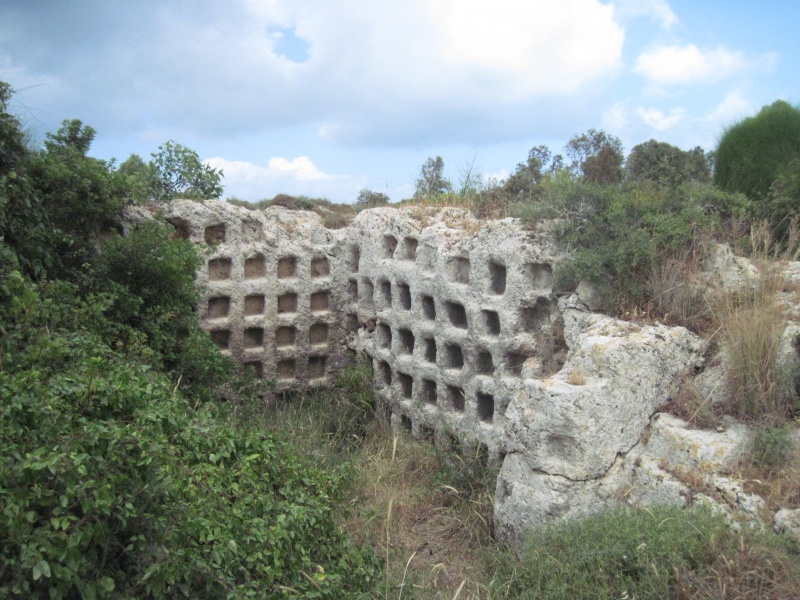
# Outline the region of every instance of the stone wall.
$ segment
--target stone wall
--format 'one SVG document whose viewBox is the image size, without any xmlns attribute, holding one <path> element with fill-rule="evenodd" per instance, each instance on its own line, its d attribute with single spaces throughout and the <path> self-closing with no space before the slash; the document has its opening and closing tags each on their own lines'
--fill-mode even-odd
<svg viewBox="0 0 800 600">
<path fill-rule="evenodd" d="M 679 441 L 694 438 L 678 423 L 658 420 L 658 410 L 674 392 L 681 377 L 702 370 L 704 342 L 683 328 L 625 322 L 591 311 L 591 295 L 585 288 L 573 294 L 553 293 L 553 263 L 558 259 L 546 222 L 531 230 L 514 220 L 480 221 L 459 209 L 381 208 L 362 211 L 347 229 L 327 230 L 314 213 L 276 208 L 253 212 L 221 202 L 175 201 L 166 212 L 177 234 L 204 246 L 205 263 L 198 276 L 203 295 L 199 308 L 203 322 L 222 351 L 263 378 L 275 381 L 278 393 L 329 384 L 359 351 L 373 360 L 375 393 L 397 428 L 499 469 L 495 499 L 496 533 L 509 539 L 548 520 L 585 515 L 619 503 L 683 502 L 693 494 L 670 470 L 671 451 L 662 440 L 674 440 L 676 456 L 703 452 Z M 709 432 L 709 445 L 728 448 L 724 435 Z M 727 455 L 736 455 L 747 436 L 741 436 Z"/>
</svg>

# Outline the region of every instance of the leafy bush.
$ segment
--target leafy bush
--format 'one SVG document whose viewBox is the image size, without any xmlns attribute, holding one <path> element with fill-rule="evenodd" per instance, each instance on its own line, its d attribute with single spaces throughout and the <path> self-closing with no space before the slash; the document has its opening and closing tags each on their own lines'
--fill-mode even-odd
<svg viewBox="0 0 800 600">
<path fill-rule="evenodd" d="M 760 200 L 767 195 L 770 187 L 789 162 L 800 155 L 800 110 L 784 101 L 776 101 L 771 105 L 763 107 L 758 114 L 744 119 L 727 128 L 719 142 L 716 152 L 714 181 L 722 190 L 743 193 L 753 200 Z"/>
<path fill-rule="evenodd" d="M 172 239 L 170 228 L 162 223 L 152 222 L 134 227 L 126 237 L 114 236 L 103 244 L 94 261 L 93 291 L 108 293 L 112 299 L 106 336 L 110 344 L 137 340 L 136 331 L 146 335 L 146 346 L 152 352 L 150 364 L 171 372 L 196 396 L 206 399 L 213 398 L 214 390 L 231 372 L 231 364 L 218 351 L 207 334 L 201 331 L 194 310 L 199 298 L 195 283 L 195 272 L 202 262 L 193 243 L 184 239 Z"/>
<path fill-rule="evenodd" d="M 372 552 L 353 547 L 334 524 L 335 508 L 346 472 L 325 473 L 298 458 L 291 449 L 261 431 L 234 427 L 213 404 L 195 410 L 166 377 L 110 349 L 82 325 L 81 311 L 103 313 L 102 299 L 68 306 L 62 293 L 52 298 L 16 275 L 6 282 L 3 292 L 13 300 L 3 305 L 0 321 L 6 333 L 0 385 L 0 494 L 0 596 L 101 597 L 275 597 L 280 595 L 327 598 L 354 597 L 371 586 L 378 567 Z"/>
<path fill-rule="evenodd" d="M 568 257 L 559 267 L 557 275 L 561 286 L 584 279 L 594 284 L 603 298 L 609 310 L 622 313 L 633 307 L 643 307 L 653 299 L 648 294 L 648 282 L 653 271 L 672 258 L 686 255 L 710 232 L 718 227 L 722 219 L 741 211 L 742 197 L 722 193 L 696 182 L 673 189 L 646 182 L 630 184 L 622 187 L 605 186 L 573 180 L 566 173 L 543 179 L 541 186 L 541 199 L 539 203 L 518 205 L 516 214 L 526 219 L 553 218 L 560 219 L 559 243 L 568 253 Z"/>
<path fill-rule="evenodd" d="M 708 158 L 702 148 L 697 147 L 687 152 L 669 144 L 652 140 L 636 145 L 631 151 L 625 164 L 625 176 L 628 181 L 652 181 L 660 185 L 675 186 L 694 180 L 707 183 L 711 178 Z"/>
</svg>

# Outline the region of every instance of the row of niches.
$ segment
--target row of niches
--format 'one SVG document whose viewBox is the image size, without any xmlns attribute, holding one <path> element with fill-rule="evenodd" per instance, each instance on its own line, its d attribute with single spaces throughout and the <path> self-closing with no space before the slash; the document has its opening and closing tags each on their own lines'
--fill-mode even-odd
<svg viewBox="0 0 800 600">
<path fill-rule="evenodd" d="M 546 290 L 551 290 L 553 285 L 552 266 L 547 263 L 526 263 L 521 271 L 525 287 L 533 289 Z M 444 274 L 448 281 L 462 285 L 470 285 L 473 266 L 469 258 L 462 256 L 454 256 L 446 259 Z M 504 295 L 506 290 L 508 273 L 507 266 L 499 260 L 489 260 L 487 266 L 486 293 L 494 295 Z M 403 243 L 404 249 L 403 259 L 416 261 L 418 242 L 415 238 L 405 238 Z M 395 255 L 398 242 L 394 236 L 386 235 L 384 239 L 384 258 L 391 258 Z M 350 273 L 356 273 L 360 272 L 360 264 L 361 252 L 359 246 L 352 246 L 350 257 Z M 434 262 L 431 258 L 425 261 L 423 268 L 432 271 L 434 267 Z"/>
<path fill-rule="evenodd" d="M 306 299 L 291 291 L 280 294 L 269 300 L 275 303 L 276 314 L 291 314 L 300 312 L 307 306 L 310 313 L 318 313 L 327 312 L 330 307 L 330 290 L 321 290 L 311 293 Z M 224 319 L 231 316 L 232 301 L 230 296 L 213 296 L 208 299 L 205 317 L 209 320 Z M 267 297 L 263 294 L 250 294 L 243 297 L 242 309 L 245 317 L 255 317 L 264 315 L 267 307 Z"/>
<path fill-rule="evenodd" d="M 228 257 L 218 257 L 208 261 L 208 281 L 223 281 L 231 279 L 233 267 L 233 260 Z M 258 253 L 245 259 L 244 264 L 244 279 L 260 279 L 268 276 L 267 261 L 263 254 Z M 285 256 L 278 259 L 273 274 L 278 279 L 289 279 L 301 276 L 298 266 L 298 256 Z M 311 258 L 309 274 L 312 279 L 330 276 L 330 264 L 328 258 L 324 256 L 316 256 Z"/>
<path fill-rule="evenodd" d="M 376 387 L 389 392 L 394 390 L 402 401 L 416 402 L 423 406 L 463 415 L 469 419 L 490 425 L 497 416 L 503 416 L 509 404 L 509 398 L 496 398 L 494 394 L 479 389 L 473 393 L 466 393 L 462 386 L 438 382 L 434 379 L 422 376 L 415 376 L 401 370 L 393 370 L 387 361 L 376 358 L 374 373 Z"/>
<path fill-rule="evenodd" d="M 275 372 L 274 376 L 278 383 L 286 383 L 294 381 L 299 378 L 299 370 L 304 369 L 308 380 L 321 380 L 326 378 L 328 365 L 326 355 L 313 355 L 306 358 L 298 357 L 291 357 L 278 360 L 275 368 Z M 242 363 L 245 371 L 258 378 L 264 378 L 265 374 L 264 363 L 258 360 L 247 360 Z"/>
<path fill-rule="evenodd" d="M 529 351 L 523 352 L 518 349 L 504 351 L 500 356 L 485 348 L 475 347 L 468 354 L 457 340 L 437 340 L 435 336 L 422 336 L 416 355 L 421 361 L 437 368 L 455 371 L 470 370 L 477 375 L 492 377 L 503 375 L 516 378 L 522 377 L 524 363 L 534 355 Z M 386 323 L 378 323 L 375 334 L 375 347 L 389 352 L 395 356 L 413 356 L 418 346 L 417 338 L 411 329 L 399 327 L 394 330 Z"/>
<path fill-rule="evenodd" d="M 436 321 L 438 317 L 458 329 L 474 329 L 481 334 L 495 337 L 500 336 L 503 329 L 499 312 L 491 309 L 481 309 L 472 318 L 472 324 L 465 306 L 459 302 L 448 300 L 438 300 L 428 294 L 417 294 L 415 303 L 410 285 L 402 282 L 393 284 L 388 280 L 378 281 L 377 294 L 372 280 L 362 279 L 360 283 L 354 279 L 350 279 L 348 288 L 349 298 L 352 303 L 360 302 L 362 307 L 369 312 L 386 309 L 397 309 L 405 311 L 416 311 L 424 321 Z M 551 302 L 548 296 L 538 296 L 530 305 L 517 307 L 517 318 L 524 332 L 537 333 L 550 320 L 551 310 Z"/>
<path fill-rule="evenodd" d="M 228 234 L 228 225 L 224 223 L 214 223 L 203 228 L 203 241 L 210 246 L 226 243 Z M 264 241 L 266 238 L 262 224 L 256 220 L 252 220 L 246 219 L 241 224 L 241 239 L 246 242 L 251 242 Z M 175 228 L 175 232 L 174 237 L 182 239 L 192 239 L 193 225 L 184 219 L 175 217 L 168 219 Z"/>
<path fill-rule="evenodd" d="M 294 325 L 279 326 L 272 329 L 266 329 L 262 327 L 246 327 L 242 332 L 242 347 L 245 351 L 256 350 L 262 350 L 267 346 L 266 342 L 271 338 L 275 348 L 290 350 L 298 346 L 302 347 L 307 342 L 311 347 L 328 345 L 331 326 L 323 322 L 318 322 L 311 325 L 307 330 L 302 330 Z M 232 331 L 228 329 L 214 329 L 209 332 L 212 340 L 221 351 L 229 350 L 231 346 Z"/>
</svg>

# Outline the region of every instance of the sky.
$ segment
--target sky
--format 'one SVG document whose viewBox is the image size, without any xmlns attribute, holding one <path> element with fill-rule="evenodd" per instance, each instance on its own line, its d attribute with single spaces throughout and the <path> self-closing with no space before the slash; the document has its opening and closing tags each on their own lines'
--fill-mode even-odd
<svg viewBox="0 0 800 600">
<path fill-rule="evenodd" d="M 446 174 L 456 185 L 469 172 L 501 180 L 509 175 L 534 146 L 544 144 L 559 153 L 571 137 L 594 128 L 619 137 L 627 153 L 635 145 L 654 138 L 687 149 L 699 146 L 712 151 L 725 127 L 779 99 L 800 104 L 800 0 L 393 0 L 0 0 L 0 78 L 16 90 L 10 106 L 35 141 L 56 130 L 64 119 L 78 119 L 98 131 L 90 155 L 122 162 L 134 152 L 147 160 L 168 139 L 195 150 L 206 163 L 223 171 L 224 196 L 257 202 L 280 193 L 327 198 L 335 202 L 353 202 L 362 188 L 387 193 L 394 202 L 411 196 L 422 165 L 428 157 L 442 156 Z"/>
</svg>

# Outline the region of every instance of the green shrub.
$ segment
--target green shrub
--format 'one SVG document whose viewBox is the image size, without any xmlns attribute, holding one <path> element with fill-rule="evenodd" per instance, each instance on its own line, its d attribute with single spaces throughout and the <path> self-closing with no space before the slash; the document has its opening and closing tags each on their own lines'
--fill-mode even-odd
<svg viewBox="0 0 800 600">
<path fill-rule="evenodd" d="M 774 469 L 789 463 L 795 449 L 790 430 L 785 426 L 769 427 L 763 425 L 754 429 L 754 434 L 750 451 L 750 458 L 753 464 L 762 468 Z"/>
<path fill-rule="evenodd" d="M 685 256 L 709 234 L 717 229 L 721 221 L 742 210 L 743 199 L 739 196 L 721 193 L 706 185 L 694 182 L 673 189 L 643 182 L 614 187 L 576 181 L 565 175 L 544 178 L 540 185 L 541 202 L 519 204 L 515 213 L 525 219 L 557 218 L 561 224 L 557 239 L 568 256 L 559 266 L 557 273 L 558 282 L 586 280 L 594 284 L 611 312 L 623 313 L 634 307 L 644 308 L 652 299 L 648 294 L 648 282 L 654 270 L 671 259 Z"/>
<path fill-rule="evenodd" d="M 90 332 L 74 326 L 80 309 L 101 313 L 104 306 L 66 303 L 63 293 L 55 303 L 17 275 L 6 287 L 16 300 L 3 305 L 0 315 L 6 335 L 0 381 L 0 540 L 0 596 L 31 597 L 286 597 L 353 598 L 371 587 L 378 570 L 373 552 L 353 547 L 336 526 L 335 517 L 345 473 L 342 469 L 327 474 L 297 456 L 291 448 L 259 430 L 235 427 L 215 404 L 194 409 L 169 380 L 129 357 L 115 353 Z"/>
<path fill-rule="evenodd" d="M 770 105 L 763 107 L 758 114 L 744 119 L 728 127 L 719 142 L 716 152 L 714 181 L 722 190 L 745 193 L 751 200 L 760 200 L 766 196 L 771 186 L 789 162 L 800 155 L 800 109 L 784 101 L 777 101 Z"/>
<path fill-rule="evenodd" d="M 152 352 L 151 361 L 153 365 L 171 372 L 196 396 L 213 397 L 213 388 L 221 383 L 232 372 L 228 358 L 222 356 L 207 334 L 201 330 L 194 309 L 199 297 L 195 284 L 195 273 L 201 262 L 198 252 L 190 240 L 172 239 L 169 227 L 156 221 L 134 227 L 127 236 L 113 236 L 102 245 L 94 261 L 93 291 L 108 293 L 112 299 L 108 314 L 106 337 L 111 345 L 137 339 L 137 331 L 145 335 L 147 348 Z"/>
</svg>

